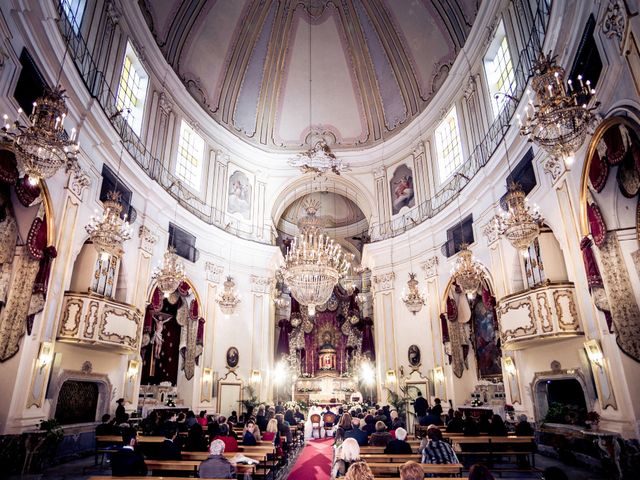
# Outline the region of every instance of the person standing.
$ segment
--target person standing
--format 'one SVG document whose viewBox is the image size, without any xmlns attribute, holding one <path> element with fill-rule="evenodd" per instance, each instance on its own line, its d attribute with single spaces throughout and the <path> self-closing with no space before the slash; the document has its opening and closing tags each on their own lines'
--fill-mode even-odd
<svg viewBox="0 0 640 480">
<path fill-rule="evenodd" d="M 415 400 L 413 404 L 416 415 L 419 418 L 426 416 L 427 411 L 428 407 L 428 404 L 425 398 L 423 397 L 421 392 L 419 391 Z"/>
<path fill-rule="evenodd" d="M 122 423 L 126 422 L 127 418 L 126 417 L 126 412 L 123 404 L 124 402 L 124 398 L 120 398 L 116 401 L 117 405 L 115 413 L 115 425 L 119 425 Z"/>
</svg>

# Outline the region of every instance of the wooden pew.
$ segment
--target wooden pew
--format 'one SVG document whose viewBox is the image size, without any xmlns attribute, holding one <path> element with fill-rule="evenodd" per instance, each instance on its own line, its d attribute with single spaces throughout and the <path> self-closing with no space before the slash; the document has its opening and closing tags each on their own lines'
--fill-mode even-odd
<svg viewBox="0 0 640 480">
<path fill-rule="evenodd" d="M 517 459 L 525 458 L 529 461 L 530 470 L 536 470 L 535 465 L 535 453 L 537 449 L 534 437 L 530 436 L 488 436 L 484 437 L 450 437 L 457 456 L 462 459 L 468 457 L 485 457 L 490 467 L 497 461 L 495 460 L 513 457 Z M 512 470 L 508 468 L 502 468 L 499 470 Z M 522 470 L 524 466 L 519 466 L 518 470 Z"/>
<path fill-rule="evenodd" d="M 414 461 L 420 463 L 421 461 L 421 454 L 396 454 L 392 455 L 381 453 L 369 454 L 371 453 L 361 453 L 361 459 L 367 462 L 382 463 L 404 463 L 408 461 Z"/>
<path fill-rule="evenodd" d="M 199 460 L 165 460 L 145 459 L 146 466 L 152 472 L 157 470 L 168 471 L 173 471 L 192 472 L 196 475 L 199 465 L 203 462 Z M 236 473 L 241 474 L 249 474 L 253 475 L 255 472 L 255 465 L 235 464 Z"/>
<path fill-rule="evenodd" d="M 460 476 L 462 472 L 463 464 L 425 464 L 419 463 L 425 474 L 432 474 L 453 475 Z M 403 463 L 394 463 L 388 462 L 384 463 L 380 462 L 371 462 L 367 461 L 366 463 L 371 469 L 374 476 L 393 475 L 399 475 Z"/>
<path fill-rule="evenodd" d="M 381 447 L 373 446 L 361 446 L 360 449 L 361 454 L 383 454 L 385 449 L 385 447 L 379 446 Z M 420 445 L 412 445 L 412 450 L 414 454 L 418 454 L 419 453 L 418 449 Z"/>
<path fill-rule="evenodd" d="M 96 436 L 96 442 L 108 443 L 115 444 L 122 444 L 122 435 L 105 435 L 103 436 Z M 138 443 L 163 443 L 165 436 L 146 436 L 138 435 L 137 438 Z"/>
</svg>

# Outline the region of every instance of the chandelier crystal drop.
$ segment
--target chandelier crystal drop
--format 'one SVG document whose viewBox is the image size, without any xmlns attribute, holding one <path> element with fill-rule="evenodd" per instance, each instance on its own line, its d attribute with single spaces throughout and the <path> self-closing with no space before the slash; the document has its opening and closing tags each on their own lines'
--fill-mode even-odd
<svg viewBox="0 0 640 480">
<path fill-rule="evenodd" d="M 475 298 L 478 289 L 484 277 L 483 268 L 481 264 L 473 257 L 472 251 L 468 249 L 468 244 L 462 243 L 460 249 L 456 262 L 452 270 L 451 274 L 455 282 L 463 291 L 469 299 Z"/>
<path fill-rule="evenodd" d="M 420 311 L 426 302 L 424 296 L 419 292 L 418 285 L 418 280 L 416 280 L 416 275 L 413 273 L 409 273 L 409 279 L 407 283 L 408 290 L 404 292 L 402 296 L 402 300 L 405 304 L 410 312 L 414 315 Z"/>
<path fill-rule="evenodd" d="M 509 186 L 508 192 L 505 198 L 505 202 L 507 206 L 507 211 L 497 219 L 499 233 L 507 239 L 512 245 L 515 248 L 521 252 L 526 252 L 531 243 L 537 238 L 540 232 L 540 225 L 543 220 L 536 206 L 532 209 L 528 204 L 526 198 L 526 194 L 518 183 L 512 182 Z"/>
<path fill-rule="evenodd" d="M 321 220 L 316 216 L 319 206 L 319 202 L 310 200 L 305 205 L 306 215 L 298 222 L 299 234 L 293 240 L 285 255 L 285 264 L 283 268 L 284 280 L 294 298 L 302 305 L 306 305 L 311 316 L 315 313 L 315 306 L 325 304 L 329 299 L 337 282 L 348 272 L 350 265 L 340 246 L 322 232 Z"/>
<path fill-rule="evenodd" d="M 221 311 L 226 315 L 232 315 L 234 312 L 236 307 L 241 301 L 235 290 L 235 283 L 231 276 L 227 276 L 226 280 L 224 283 L 224 290 L 220 294 L 216 300 L 219 305 Z"/>
<path fill-rule="evenodd" d="M 534 65 L 535 74 L 531 80 L 531 91 L 529 91 L 529 102 L 525 110 L 526 120 L 519 119 L 521 133 L 546 151 L 554 158 L 569 160 L 582 145 L 595 118 L 594 111 L 599 105 L 595 97 L 596 92 L 589 80 L 583 81 L 581 74 L 577 78 L 580 85 L 573 85 L 572 80 L 568 80 L 566 87 L 564 82 L 565 70 L 557 65 L 555 57 L 543 55 Z"/>
<path fill-rule="evenodd" d="M 153 275 L 153 279 L 157 281 L 158 286 L 163 293 L 165 297 L 169 297 L 179 286 L 185 280 L 185 271 L 183 263 L 179 258 L 174 247 L 171 246 L 165 251 L 162 264 L 157 268 Z"/>
<path fill-rule="evenodd" d="M 73 128 L 69 136 L 63 127 L 68 113 L 65 100 L 66 96 L 62 86 L 53 89 L 45 88 L 43 96 L 38 98 L 33 104 L 33 110 L 27 125 L 22 125 L 18 119 L 10 124 L 8 115 L 3 115 L 3 125 L 2 130 L 5 141 L 11 142 L 14 146 L 19 169 L 24 174 L 28 176 L 30 182 L 35 185 L 38 181 L 52 177 L 64 165 L 68 170 L 77 168 L 77 157 L 79 150 L 79 145 L 76 141 L 77 131 Z M 18 115 L 22 114 L 22 109 L 18 109 Z"/>
<path fill-rule="evenodd" d="M 107 194 L 107 198 L 103 203 L 104 208 L 102 216 L 98 217 L 97 215 L 91 216 L 90 221 L 85 227 L 91 241 L 100 255 L 105 256 L 110 255 L 121 256 L 123 252 L 123 244 L 132 237 L 132 233 L 130 225 L 127 220 L 127 215 L 121 216 L 123 207 L 120 201 L 120 193 L 112 191 Z"/>
</svg>

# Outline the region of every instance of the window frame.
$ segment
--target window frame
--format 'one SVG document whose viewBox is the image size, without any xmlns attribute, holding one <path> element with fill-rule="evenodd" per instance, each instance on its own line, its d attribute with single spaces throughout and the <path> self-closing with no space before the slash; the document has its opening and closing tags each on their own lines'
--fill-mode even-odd
<svg viewBox="0 0 640 480">
<path fill-rule="evenodd" d="M 515 74 L 514 58 L 512 54 L 511 42 L 508 34 L 504 19 L 501 19 L 497 26 L 490 44 L 483 58 L 483 70 L 489 97 L 489 101 L 493 118 L 497 118 L 503 110 L 509 98 L 501 95 L 497 100 L 495 95 L 500 92 L 512 95 L 517 87 L 517 80 Z M 489 67 L 493 68 L 497 56 L 505 42 L 511 68 L 511 80 L 508 84 L 509 88 L 506 92 L 503 85 L 502 89 L 497 88 L 497 81 L 494 80 L 495 72 L 490 74 Z M 498 82 L 504 74 L 502 72 L 498 78 Z"/>
<path fill-rule="evenodd" d="M 87 10 L 87 0 L 60 0 L 60 6 L 73 30 L 76 35 L 79 35 L 86 10 Z M 74 3 L 75 5 L 75 11 L 74 8 Z"/>
<path fill-rule="evenodd" d="M 196 193 L 201 194 L 202 190 L 202 185 L 206 175 L 205 166 L 206 156 L 208 149 L 208 145 L 204 137 L 197 132 L 195 128 L 183 117 L 177 127 L 177 139 L 173 167 L 171 170 L 172 174 L 188 188 Z M 193 183 L 179 173 L 180 161 L 182 157 L 181 152 L 182 135 L 183 127 L 187 128 L 198 138 L 202 141 L 202 154 L 199 160 L 199 173 L 197 178 L 197 183 Z"/>
<path fill-rule="evenodd" d="M 145 109 L 147 101 L 149 86 L 149 75 L 141 62 L 135 49 L 130 40 L 128 40 L 121 63 L 118 79 L 118 87 L 116 93 L 116 101 L 115 105 L 118 110 L 123 110 L 121 114 L 127 124 L 136 135 L 140 137 L 142 133 L 142 129 L 145 118 Z M 121 94 L 123 86 L 123 77 L 127 60 L 128 60 L 131 66 L 129 70 L 135 74 L 139 81 L 138 90 L 138 96 L 134 97 L 138 101 L 131 107 L 125 102 L 126 98 L 130 101 L 135 92 L 121 100 Z M 131 90 L 127 79 L 125 86 Z M 126 111 L 130 109 L 132 114 Z M 130 72 L 127 77 L 132 74 Z"/>
<path fill-rule="evenodd" d="M 458 171 L 465 161 L 464 149 L 462 139 L 462 130 L 459 116 L 457 110 L 457 106 L 454 104 L 447 112 L 440 122 L 435 128 L 433 135 L 433 142 L 435 153 L 437 180 L 437 185 L 443 185 Z M 456 165 L 444 176 L 445 166 L 442 162 L 444 160 L 439 146 L 439 140 L 440 136 L 439 132 L 452 114 L 455 116 L 455 120 L 457 141 L 457 148 L 459 151 L 459 163 Z"/>
</svg>

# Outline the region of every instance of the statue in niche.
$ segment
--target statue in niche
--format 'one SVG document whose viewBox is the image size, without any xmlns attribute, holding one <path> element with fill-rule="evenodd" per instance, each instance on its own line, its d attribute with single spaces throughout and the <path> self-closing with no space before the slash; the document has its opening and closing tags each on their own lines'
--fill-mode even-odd
<svg viewBox="0 0 640 480">
<path fill-rule="evenodd" d="M 322 344 L 319 349 L 319 369 L 327 371 L 328 370 L 336 370 L 336 350 L 332 342 L 331 334 L 326 330 L 322 336 Z"/>
</svg>

